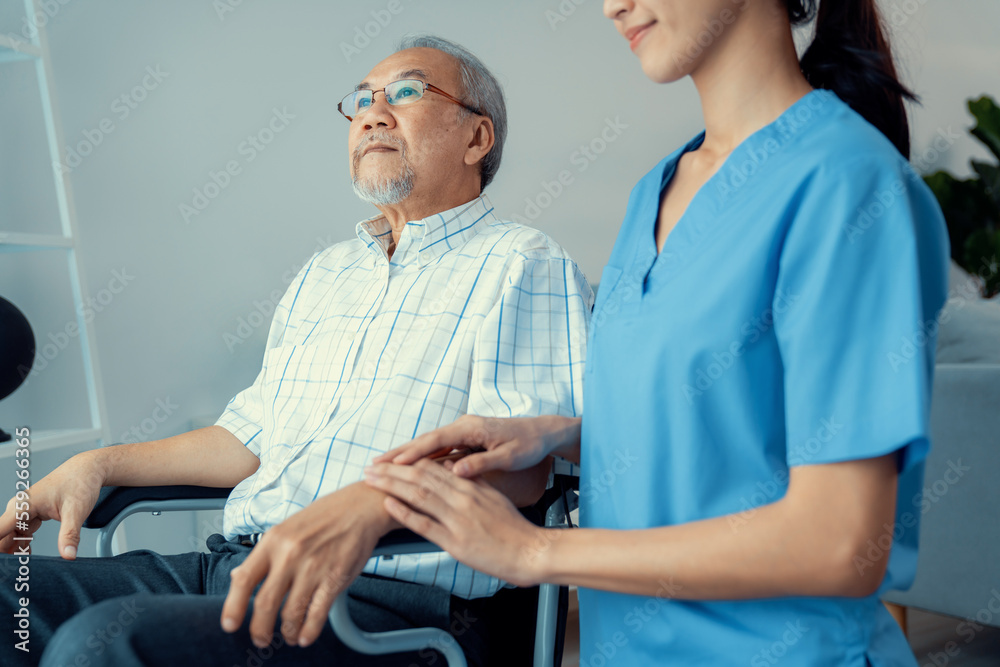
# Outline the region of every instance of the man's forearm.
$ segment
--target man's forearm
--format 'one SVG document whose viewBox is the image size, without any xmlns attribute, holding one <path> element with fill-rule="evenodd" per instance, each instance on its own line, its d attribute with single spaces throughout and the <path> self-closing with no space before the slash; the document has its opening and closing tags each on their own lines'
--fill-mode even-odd
<svg viewBox="0 0 1000 667">
<path fill-rule="evenodd" d="M 104 486 L 192 485 L 214 487 L 233 487 L 254 472 L 259 465 L 259 459 L 234 435 L 220 426 L 211 426 L 156 441 L 111 446 L 85 452 L 85 456 L 93 456 L 105 472 Z"/>
</svg>

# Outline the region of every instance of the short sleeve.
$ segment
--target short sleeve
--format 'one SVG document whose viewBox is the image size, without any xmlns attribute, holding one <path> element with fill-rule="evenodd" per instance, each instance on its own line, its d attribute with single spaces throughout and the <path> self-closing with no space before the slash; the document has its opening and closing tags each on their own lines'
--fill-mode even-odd
<svg viewBox="0 0 1000 667">
<path fill-rule="evenodd" d="M 485 318 L 476 338 L 468 408 L 469 414 L 503 417 L 551 415 L 577 416 L 582 413 L 583 397 L 582 386 L 586 353 L 587 329 L 594 295 L 581 271 L 571 259 L 561 257 L 538 259 L 524 258 L 510 274 L 498 301 Z"/>
<path fill-rule="evenodd" d="M 781 248 L 773 307 L 775 331 L 783 364 L 787 438 L 787 464 L 793 466 L 869 458 L 900 451 L 900 472 L 922 463 L 929 449 L 929 411 L 938 315 L 947 293 L 948 242 L 940 209 L 929 190 L 905 162 L 876 156 L 855 158 L 851 164 L 816 174 L 809 180 Z"/>
<path fill-rule="evenodd" d="M 225 428 L 247 446 L 249 450 L 259 457 L 261 453 L 258 437 L 261 432 L 264 418 L 264 399 L 262 387 L 266 366 L 262 366 L 261 370 L 252 385 L 240 392 L 231 399 L 215 425 Z M 280 345 L 286 333 L 292 325 L 290 322 L 293 305 L 304 284 L 309 271 L 319 255 L 318 252 L 301 270 L 285 292 L 275 309 L 265 347 L 265 352 Z"/>
</svg>

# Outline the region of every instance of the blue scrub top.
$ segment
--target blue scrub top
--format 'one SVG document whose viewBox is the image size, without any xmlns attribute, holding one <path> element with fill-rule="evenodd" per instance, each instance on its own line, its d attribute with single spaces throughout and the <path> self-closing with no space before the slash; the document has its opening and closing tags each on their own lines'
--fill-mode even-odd
<svg viewBox="0 0 1000 667">
<path fill-rule="evenodd" d="M 735 534 L 752 520 L 756 507 L 779 500 L 787 490 L 790 467 L 876 457 L 898 450 L 901 474 L 889 569 L 879 593 L 865 598 L 808 597 L 711 602 L 666 599 L 676 592 L 666 580 L 659 595 L 647 597 L 581 589 L 581 667 L 612 665 L 812 665 L 917 665 L 904 637 L 877 597 L 884 589 L 909 587 L 914 577 L 923 465 L 929 446 L 929 408 L 938 314 L 947 296 L 948 237 L 936 199 L 890 142 L 830 91 L 815 90 L 740 145 L 700 191 L 657 255 L 654 233 L 661 195 L 682 153 L 701 145 L 703 134 L 656 166 L 633 190 L 624 221 L 600 284 L 591 327 L 585 378 L 582 440 L 581 525 L 594 528 L 643 529 L 726 516 Z M 889 544 L 873 545 L 869 557 L 877 559 Z"/>
</svg>

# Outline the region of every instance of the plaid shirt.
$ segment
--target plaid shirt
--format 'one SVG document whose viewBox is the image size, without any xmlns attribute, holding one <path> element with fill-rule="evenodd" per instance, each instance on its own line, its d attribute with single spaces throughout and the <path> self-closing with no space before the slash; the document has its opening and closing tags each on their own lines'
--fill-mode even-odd
<svg viewBox="0 0 1000 667">
<path fill-rule="evenodd" d="M 232 399 L 217 423 L 231 432 L 261 459 L 259 469 L 234 489 L 225 508 L 225 536 L 263 532 L 320 497 L 363 479 L 363 469 L 374 457 L 421 434 L 447 424 L 466 413 L 489 416 L 579 415 L 582 411 L 582 384 L 588 321 L 594 295 L 582 273 L 561 247 L 538 230 L 497 219 L 488 200 L 483 196 L 461 206 L 406 225 L 392 258 L 387 255 L 392 230 L 383 216 L 358 223 L 357 238 L 316 253 L 291 284 L 275 311 L 260 373 L 253 384 Z M 444 553 L 371 559 L 364 572 L 443 587 L 454 595 L 470 598 L 492 595 L 504 582 L 463 566 Z"/>
</svg>

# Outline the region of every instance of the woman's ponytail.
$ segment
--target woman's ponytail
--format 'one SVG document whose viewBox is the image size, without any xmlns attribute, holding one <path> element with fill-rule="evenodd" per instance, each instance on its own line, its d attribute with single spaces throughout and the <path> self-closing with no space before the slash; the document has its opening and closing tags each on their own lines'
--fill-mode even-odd
<svg viewBox="0 0 1000 667">
<path fill-rule="evenodd" d="M 916 100 L 915 95 L 899 81 L 888 38 L 883 28 L 875 0 L 790 0 L 786 0 L 789 17 L 793 25 L 808 22 L 816 14 L 815 38 L 799 63 L 808 82 L 815 88 L 829 89 L 888 137 L 907 160 L 910 154 L 909 126 L 903 99 Z"/>
</svg>

